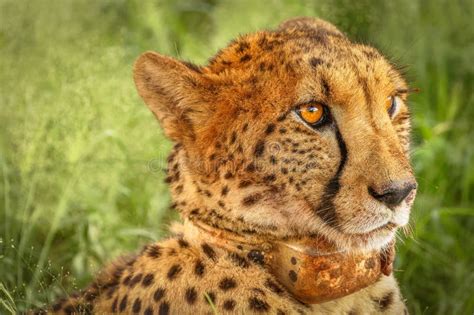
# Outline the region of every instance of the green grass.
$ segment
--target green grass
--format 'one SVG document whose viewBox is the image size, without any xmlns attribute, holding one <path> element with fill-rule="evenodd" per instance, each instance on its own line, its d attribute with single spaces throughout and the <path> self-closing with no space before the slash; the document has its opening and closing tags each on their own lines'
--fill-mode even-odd
<svg viewBox="0 0 474 315">
<path fill-rule="evenodd" d="M 166 234 L 168 221 L 176 215 L 168 211 L 169 197 L 161 169 L 171 144 L 163 136 L 156 122 L 136 94 L 131 75 L 131 65 L 140 52 L 151 49 L 201 63 L 238 34 L 276 25 L 285 18 L 300 15 L 318 16 L 330 20 L 355 39 L 374 44 L 400 65 L 407 65 L 407 75 L 412 85 L 422 90 L 411 99 L 414 125 L 413 161 L 420 187 L 412 218 L 412 234 L 399 242 L 396 273 L 411 312 L 415 314 L 472 314 L 474 310 L 474 126 L 474 46 L 474 1 L 373 1 L 323 0 L 310 2 L 283 0 L 253 1 L 247 0 L 225 1 L 128 1 L 122 0 L 30 1 L 0 0 L 0 313 L 12 313 L 51 302 L 57 296 L 84 286 L 101 265 L 119 255 Z"/>
</svg>

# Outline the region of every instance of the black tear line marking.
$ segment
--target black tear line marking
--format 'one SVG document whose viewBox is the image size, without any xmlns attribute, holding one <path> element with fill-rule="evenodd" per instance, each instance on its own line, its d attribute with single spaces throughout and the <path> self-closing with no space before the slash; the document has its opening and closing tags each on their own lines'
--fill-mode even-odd
<svg viewBox="0 0 474 315">
<path fill-rule="evenodd" d="M 336 137 L 341 157 L 339 165 L 336 173 L 332 179 L 328 183 L 325 188 L 322 200 L 319 206 L 315 211 L 318 216 L 325 222 L 332 227 L 337 228 L 338 226 L 336 210 L 334 204 L 334 199 L 340 189 L 340 178 L 345 165 L 347 161 L 348 152 L 347 147 L 338 127 L 336 126 Z"/>
</svg>

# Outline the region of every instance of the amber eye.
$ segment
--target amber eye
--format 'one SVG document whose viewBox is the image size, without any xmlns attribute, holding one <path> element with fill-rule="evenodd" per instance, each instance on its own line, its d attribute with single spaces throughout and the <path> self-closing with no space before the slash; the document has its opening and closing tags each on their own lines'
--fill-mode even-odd
<svg viewBox="0 0 474 315">
<path fill-rule="evenodd" d="M 397 104 L 396 99 L 394 96 L 389 96 L 385 101 L 385 107 L 390 117 L 392 117 L 395 112 Z"/>
<path fill-rule="evenodd" d="M 302 120 L 312 127 L 317 127 L 323 124 L 328 121 L 328 110 L 325 105 L 317 102 L 313 102 L 305 104 L 299 106 L 296 110 L 297 114 L 301 117 Z"/>
</svg>

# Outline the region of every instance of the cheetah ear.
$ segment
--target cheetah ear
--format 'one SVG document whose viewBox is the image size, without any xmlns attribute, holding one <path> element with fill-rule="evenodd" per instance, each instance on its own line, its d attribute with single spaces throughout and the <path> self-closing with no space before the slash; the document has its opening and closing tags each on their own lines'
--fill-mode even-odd
<svg viewBox="0 0 474 315">
<path fill-rule="evenodd" d="M 322 31 L 328 35 L 339 36 L 345 37 L 345 35 L 336 27 L 332 24 L 328 22 L 321 19 L 308 17 L 300 17 L 291 19 L 285 21 L 279 25 L 278 29 L 282 30 L 287 29 L 314 30 L 320 32 Z"/>
<path fill-rule="evenodd" d="M 139 57 L 134 65 L 134 80 L 139 94 L 159 121 L 168 137 L 173 140 L 181 143 L 185 143 L 194 140 L 196 128 L 209 116 L 210 110 L 209 106 L 210 102 L 206 99 L 211 87 L 210 81 L 203 76 L 199 68 L 169 57 L 164 56 L 154 52 L 146 52 Z"/>
</svg>

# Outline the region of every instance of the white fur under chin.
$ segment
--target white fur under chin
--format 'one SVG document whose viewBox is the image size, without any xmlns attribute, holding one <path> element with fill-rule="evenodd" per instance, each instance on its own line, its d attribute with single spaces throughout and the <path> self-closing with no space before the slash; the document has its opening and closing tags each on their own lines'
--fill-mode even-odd
<svg viewBox="0 0 474 315">
<path fill-rule="evenodd" d="M 353 253 L 362 253 L 385 248 L 395 237 L 397 228 L 385 229 L 378 231 L 359 234 L 346 233 L 329 226 L 320 219 L 318 218 L 314 218 L 312 226 L 315 232 L 325 237 L 329 240 L 335 243 L 336 247 L 341 250 Z"/>
<path fill-rule="evenodd" d="M 410 205 L 409 205 L 405 202 L 403 202 L 400 206 L 395 209 L 394 209 L 391 221 L 397 225 L 397 226 L 402 227 L 408 224 L 410 215 Z"/>
<path fill-rule="evenodd" d="M 387 246 L 395 238 L 397 229 L 406 225 L 409 221 L 411 205 L 404 201 L 400 206 L 392 210 L 384 206 L 377 206 L 371 205 L 372 207 L 368 209 L 366 217 L 359 217 L 350 221 L 345 222 L 344 226 L 339 230 L 334 229 L 321 222 L 322 227 L 319 228 L 320 233 L 324 235 L 343 249 L 358 252 L 362 252 L 381 249 Z M 395 226 L 390 228 L 383 228 L 388 224 Z"/>
<path fill-rule="evenodd" d="M 404 225 L 408 222 L 409 213 L 409 209 L 404 203 L 404 208 L 396 211 L 401 213 L 395 217 L 393 211 L 388 208 L 378 205 L 373 207 L 372 211 L 368 211 L 365 219 L 360 217 L 352 222 L 346 222 L 345 227 L 354 227 L 356 228 L 336 229 L 328 225 L 313 213 L 308 205 L 303 202 L 295 202 L 291 204 L 287 204 L 283 211 L 275 211 L 276 209 L 272 207 L 259 206 L 241 215 L 247 222 L 264 226 L 268 225 L 285 226 L 291 230 L 298 231 L 298 235 L 311 234 L 319 234 L 331 241 L 334 242 L 337 248 L 343 251 L 354 252 L 368 252 L 374 250 L 379 250 L 385 247 L 395 238 L 396 228 L 382 228 L 389 222 L 394 223 L 397 227 Z M 379 212 L 379 217 L 373 214 Z M 299 216 L 292 215 L 299 212 Z M 261 219 L 266 217 L 266 221 Z M 379 228 L 381 228 L 377 231 L 373 231 Z"/>
</svg>

